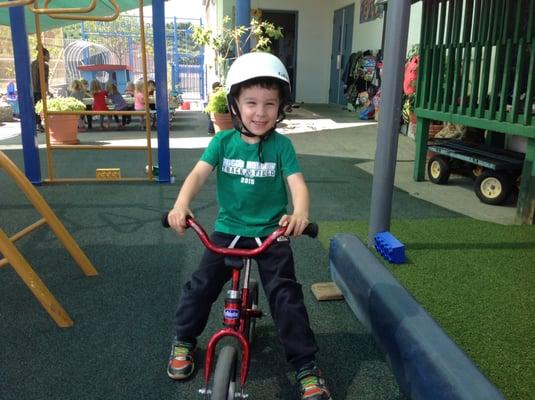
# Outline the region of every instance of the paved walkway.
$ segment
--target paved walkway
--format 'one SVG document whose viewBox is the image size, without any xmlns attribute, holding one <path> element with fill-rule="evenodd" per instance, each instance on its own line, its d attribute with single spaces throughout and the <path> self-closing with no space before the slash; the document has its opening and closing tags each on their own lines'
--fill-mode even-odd
<svg viewBox="0 0 535 400">
<path fill-rule="evenodd" d="M 299 154 L 337 156 L 358 159 L 356 166 L 372 175 L 377 136 L 377 122 L 358 121 L 355 114 L 336 106 L 313 104 L 304 104 L 291 112 L 279 127 L 282 132 L 290 135 Z M 396 186 L 413 196 L 473 218 L 504 224 L 515 224 L 516 204 L 497 206 L 486 205 L 480 202 L 473 190 L 471 179 L 453 174 L 448 185 L 436 185 L 428 181 L 416 182 L 412 179 L 415 144 L 413 140 L 403 135 L 399 135 L 395 182 Z M 198 130 L 188 128 L 188 120 L 192 119 L 190 113 L 198 113 L 198 111 L 178 112 L 170 132 L 170 148 L 205 148 L 211 138 L 207 135 L 199 135 Z M 79 137 L 82 142 L 100 143 L 104 146 L 121 145 L 145 145 L 144 132 L 135 129 L 120 131 L 97 131 L 81 133 Z M 21 148 L 20 135 L 20 124 L 16 122 L 0 124 L 0 149 L 8 149 Z M 40 134 L 38 140 L 40 147 L 44 147 L 44 136 Z M 152 146 L 157 148 L 157 141 L 153 138 Z"/>
</svg>

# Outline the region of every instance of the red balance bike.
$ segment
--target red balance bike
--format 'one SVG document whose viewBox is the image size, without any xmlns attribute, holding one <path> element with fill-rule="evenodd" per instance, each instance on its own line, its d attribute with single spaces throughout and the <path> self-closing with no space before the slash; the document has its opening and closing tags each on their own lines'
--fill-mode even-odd
<svg viewBox="0 0 535 400">
<path fill-rule="evenodd" d="M 262 317 L 263 313 L 258 307 L 258 282 L 250 277 L 251 260 L 261 254 L 275 241 L 284 234 L 286 227 L 280 227 L 270 234 L 259 247 L 252 249 L 244 249 L 220 247 L 211 242 L 206 232 L 193 218 L 189 217 L 186 224 L 193 229 L 206 248 L 215 253 L 240 261 L 239 263 L 229 262 L 232 269 L 232 276 L 225 300 L 223 321 L 224 327 L 212 336 L 207 346 L 204 371 L 205 387 L 198 391 L 207 399 L 216 400 L 244 399 L 249 396 L 243 392 L 250 364 L 250 349 L 254 334 L 256 319 Z M 231 337 L 235 338 L 241 350 L 241 366 L 239 378 L 237 382 L 238 350 L 234 345 L 226 345 L 220 349 L 214 371 L 212 381 L 210 381 L 217 343 L 224 337 Z M 303 233 L 313 238 L 318 235 L 318 226 L 314 223 L 310 223 Z M 165 227 L 169 227 L 166 212 L 162 219 L 162 223 Z"/>
</svg>

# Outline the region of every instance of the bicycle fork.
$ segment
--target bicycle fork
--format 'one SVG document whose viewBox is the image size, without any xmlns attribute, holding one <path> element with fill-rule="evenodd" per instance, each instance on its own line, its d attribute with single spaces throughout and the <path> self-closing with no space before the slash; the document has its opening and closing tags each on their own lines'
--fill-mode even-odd
<svg viewBox="0 0 535 400">
<path fill-rule="evenodd" d="M 251 262 L 251 258 L 244 258 L 242 263 L 244 271 L 244 283 L 240 294 L 240 288 L 241 268 L 237 267 L 233 268 L 231 282 L 231 289 L 227 291 L 224 308 L 224 314 L 223 323 L 225 327 L 214 334 L 208 343 L 206 352 L 204 376 L 205 382 L 205 389 L 199 390 L 203 394 L 208 394 L 209 390 L 209 383 L 215 356 L 215 350 L 218 342 L 224 337 L 230 336 L 235 338 L 240 345 L 242 353 L 240 375 L 240 386 L 242 389 L 241 393 L 236 393 L 235 398 L 244 398 L 248 397 L 242 392 L 247 379 L 250 362 L 250 344 L 246 334 L 245 329 L 247 322 L 250 318 L 258 318 L 262 316 L 262 311 L 257 309 L 248 309 L 247 307 L 249 296 L 249 285 Z"/>
</svg>

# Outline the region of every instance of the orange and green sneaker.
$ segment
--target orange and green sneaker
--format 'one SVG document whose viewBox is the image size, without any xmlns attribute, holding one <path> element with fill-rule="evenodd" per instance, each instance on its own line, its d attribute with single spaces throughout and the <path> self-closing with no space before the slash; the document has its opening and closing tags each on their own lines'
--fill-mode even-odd
<svg viewBox="0 0 535 400">
<path fill-rule="evenodd" d="M 332 400 L 331 396 L 321 372 L 314 362 L 310 362 L 301 368 L 296 372 L 296 379 L 300 387 L 300 400 Z"/>
<path fill-rule="evenodd" d="M 176 380 L 183 380 L 191 377 L 194 371 L 195 364 L 194 361 L 194 356 L 195 346 L 190 343 L 173 340 L 171 352 L 167 369 L 167 373 L 170 378 Z"/>
</svg>

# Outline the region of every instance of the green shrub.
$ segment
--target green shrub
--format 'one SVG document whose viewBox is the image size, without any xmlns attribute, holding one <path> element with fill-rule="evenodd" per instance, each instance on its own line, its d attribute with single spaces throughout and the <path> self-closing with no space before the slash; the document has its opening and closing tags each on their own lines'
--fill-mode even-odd
<svg viewBox="0 0 535 400">
<path fill-rule="evenodd" d="M 222 86 L 215 91 L 215 92 L 210 95 L 208 103 L 206 109 L 205 107 L 205 112 L 210 113 L 210 112 L 217 113 L 227 113 L 229 112 L 225 90 Z"/>
<path fill-rule="evenodd" d="M 85 111 L 86 107 L 84 103 L 72 97 L 57 97 L 53 98 L 47 99 L 47 111 Z M 43 112 L 43 104 L 41 99 L 35 104 L 35 111 L 39 114 Z"/>
</svg>

